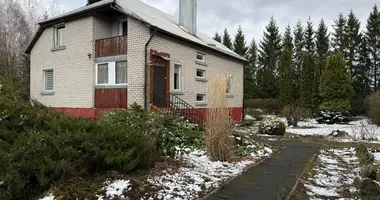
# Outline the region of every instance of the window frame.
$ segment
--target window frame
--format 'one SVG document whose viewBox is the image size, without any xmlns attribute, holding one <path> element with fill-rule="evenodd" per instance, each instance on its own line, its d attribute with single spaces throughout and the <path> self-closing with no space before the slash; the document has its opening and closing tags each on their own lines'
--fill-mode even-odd
<svg viewBox="0 0 380 200">
<path fill-rule="evenodd" d="M 200 104 L 198 103 L 206 103 L 207 99 L 207 98 L 205 93 L 196 93 L 196 99 L 195 97 L 196 103 Z M 202 95 L 203 96 L 203 100 L 202 101 L 198 101 L 198 95 Z"/>
<path fill-rule="evenodd" d="M 181 67 L 183 67 L 179 64 L 174 64 L 173 69 L 173 90 L 176 91 L 181 91 Z M 178 67 L 178 88 L 175 88 L 175 68 Z"/>
<path fill-rule="evenodd" d="M 64 24 L 59 24 L 54 27 L 54 47 L 61 47 L 65 46 L 66 29 L 66 25 Z M 59 40 L 58 39 L 58 34 L 60 29 L 63 29 L 62 34 L 62 44 L 58 44 Z"/>
<path fill-rule="evenodd" d="M 55 78 L 54 79 L 55 75 L 54 69 L 44 69 L 43 72 L 43 92 L 48 93 L 54 92 Z M 46 87 L 46 72 L 47 72 L 50 71 L 52 72 L 52 90 L 47 90 Z"/>
<path fill-rule="evenodd" d="M 115 80 L 114 85 L 126 85 L 128 82 L 128 62 L 125 60 L 121 60 L 123 61 L 115 61 L 114 64 L 114 78 Z M 117 83 L 117 70 L 116 72 L 117 67 L 116 67 L 118 62 L 125 62 L 126 64 L 126 83 Z"/>
<path fill-rule="evenodd" d="M 206 79 L 206 70 L 198 68 L 196 68 L 196 78 L 202 79 Z M 202 71 L 203 73 L 202 72 L 203 76 L 198 76 L 198 71 Z"/>
<path fill-rule="evenodd" d="M 205 63 L 206 61 L 206 54 L 201 52 L 196 52 L 196 61 L 198 62 Z M 202 59 L 198 59 L 198 55 L 202 56 Z"/>
<path fill-rule="evenodd" d="M 119 60 L 121 61 L 103 62 L 96 63 L 95 68 L 95 77 L 96 75 L 95 81 L 95 85 L 98 86 L 127 86 L 128 84 L 128 61 L 126 60 Z M 127 75 L 126 80 L 127 78 L 127 83 L 116 84 L 116 63 L 119 62 L 126 62 L 127 64 Z M 108 64 L 108 82 L 106 85 L 105 83 L 99 84 L 98 81 L 98 66 L 103 64 Z"/>
</svg>

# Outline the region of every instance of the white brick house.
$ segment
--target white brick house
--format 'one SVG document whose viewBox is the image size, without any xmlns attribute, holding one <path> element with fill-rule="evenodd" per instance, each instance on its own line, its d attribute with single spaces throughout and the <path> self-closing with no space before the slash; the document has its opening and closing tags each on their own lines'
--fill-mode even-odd
<svg viewBox="0 0 380 200">
<path fill-rule="evenodd" d="M 160 107 L 157 98 L 167 102 L 174 97 L 181 99 L 196 109 L 204 113 L 207 109 L 208 81 L 216 74 L 230 76 L 230 89 L 226 94 L 233 119 L 238 122 L 242 119 L 243 95 L 243 67 L 246 60 L 216 41 L 196 31 L 196 0 L 180 0 L 180 18 L 179 22 L 170 16 L 137 0 L 104 0 L 41 22 L 38 30 L 26 50 L 31 57 L 31 97 L 38 101 L 59 111 L 70 114 L 88 117 L 97 117 L 101 111 L 117 108 L 127 108 L 135 102 L 147 109 Z"/>
</svg>

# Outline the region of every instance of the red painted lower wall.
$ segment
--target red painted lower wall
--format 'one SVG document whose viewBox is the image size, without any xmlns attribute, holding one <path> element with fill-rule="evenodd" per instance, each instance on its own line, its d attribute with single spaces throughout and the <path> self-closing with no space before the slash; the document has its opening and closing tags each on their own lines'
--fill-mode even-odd
<svg viewBox="0 0 380 200">
<path fill-rule="evenodd" d="M 115 109 L 108 109 L 88 108 L 53 108 L 55 111 L 74 116 L 89 118 L 100 118 L 102 114 L 102 113 L 107 112 L 114 110 Z M 232 121 L 237 122 L 242 122 L 243 108 L 230 108 L 230 115 L 232 119 Z M 208 108 L 197 108 L 199 109 L 195 109 L 206 116 Z"/>
</svg>

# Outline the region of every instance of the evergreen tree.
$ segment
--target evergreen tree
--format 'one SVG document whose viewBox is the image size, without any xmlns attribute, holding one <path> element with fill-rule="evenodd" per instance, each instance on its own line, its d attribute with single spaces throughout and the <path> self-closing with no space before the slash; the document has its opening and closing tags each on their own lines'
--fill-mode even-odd
<svg viewBox="0 0 380 200">
<path fill-rule="evenodd" d="M 314 100 L 313 104 L 315 105 L 319 105 L 321 99 L 319 95 L 319 83 L 320 77 L 324 68 L 324 67 L 329 50 L 329 36 L 328 29 L 323 19 L 322 18 L 319 24 L 318 29 L 316 33 L 316 64 L 315 68 L 313 86 L 314 95 Z"/>
<path fill-rule="evenodd" d="M 304 29 L 301 22 L 299 21 L 298 21 L 294 29 L 294 60 L 293 65 L 294 65 L 293 69 L 294 76 L 293 74 L 294 80 L 300 80 L 301 78 L 301 73 L 303 57 L 303 50 L 305 45 L 304 38 Z M 299 100 L 300 96 L 300 81 L 294 81 L 293 84 L 292 91 L 293 99 Z"/>
<path fill-rule="evenodd" d="M 346 19 L 342 13 L 340 13 L 337 20 L 336 18 L 335 23 L 333 26 L 334 32 L 333 30 L 332 39 L 332 47 L 334 48 L 334 52 L 344 52 L 344 50 L 346 47 L 344 40 L 344 32 L 346 24 Z"/>
<path fill-rule="evenodd" d="M 325 69 L 322 74 L 320 82 L 320 94 L 323 98 L 323 102 L 319 107 L 324 110 L 330 110 L 337 111 L 347 110 L 351 108 L 350 102 L 353 92 L 350 75 L 348 71 L 346 66 L 346 62 L 343 57 L 343 53 L 336 53 L 328 57 Z"/>
<path fill-rule="evenodd" d="M 358 70 L 358 66 L 357 66 L 359 46 L 360 40 L 361 40 L 359 31 L 360 27 L 360 23 L 356 16 L 355 15 L 352 10 L 351 10 L 347 18 L 347 22 L 345 28 L 344 41 L 346 45 L 346 49 L 344 49 L 344 53 L 346 60 L 347 58 L 347 63 L 352 77 L 355 76 L 355 75 Z"/>
<path fill-rule="evenodd" d="M 217 32 L 216 32 L 213 38 L 215 40 L 220 43 L 222 42 L 222 40 L 221 35 Z"/>
<path fill-rule="evenodd" d="M 313 27 L 313 24 L 310 17 L 308 19 L 304 35 L 305 39 L 305 47 L 306 51 L 313 55 L 314 55 L 315 51 L 315 39 Z"/>
<path fill-rule="evenodd" d="M 277 79 L 278 65 L 279 59 L 281 52 L 281 37 L 279 32 L 279 28 L 276 23 L 276 22 L 272 16 L 269 23 L 266 27 L 262 41 L 260 42 L 259 59 L 259 63 L 260 67 L 258 73 L 258 90 L 259 88 L 261 98 L 278 98 L 278 90 Z"/>
<path fill-rule="evenodd" d="M 239 54 L 239 55 L 244 57 L 246 54 L 248 50 L 248 46 L 247 48 L 245 38 L 243 32 L 241 28 L 241 26 L 239 26 L 237 33 L 235 36 L 234 45 L 233 43 L 235 53 Z"/>
<path fill-rule="evenodd" d="M 232 49 L 232 45 L 231 38 L 227 30 L 227 28 L 225 28 L 223 36 L 223 45 L 224 45 L 230 49 Z"/>
<path fill-rule="evenodd" d="M 313 86 L 315 67 L 315 56 L 310 52 L 304 52 L 303 57 L 301 73 L 300 86 L 300 105 L 305 108 L 310 108 L 310 109 L 314 108 L 313 102 L 314 96 L 313 90 L 314 90 Z"/>
<path fill-rule="evenodd" d="M 257 46 L 255 40 L 253 39 L 250 45 L 247 55 L 248 65 L 245 66 L 244 77 L 244 99 L 252 99 L 256 97 L 257 89 L 255 78 L 257 67 Z"/>
<path fill-rule="evenodd" d="M 376 5 L 375 7 L 374 5 L 372 12 L 371 12 L 367 21 L 367 33 L 366 31 L 367 41 L 368 45 L 370 54 L 371 62 L 371 78 L 373 81 L 373 87 L 377 92 L 378 88 L 379 81 L 378 79 L 379 75 L 379 71 L 378 67 L 380 59 L 380 15 Z"/>
<path fill-rule="evenodd" d="M 293 72 L 293 64 L 292 60 L 293 56 L 293 40 L 292 36 L 291 27 L 288 25 L 285 30 L 283 40 L 283 47 L 282 52 L 280 57 L 279 70 L 279 88 L 280 100 L 283 105 L 289 105 L 293 103 L 292 92 Z"/>
<path fill-rule="evenodd" d="M 354 76 L 353 77 L 353 85 L 355 93 L 356 98 L 362 99 L 366 97 L 370 93 L 371 89 L 370 90 L 371 82 L 370 78 L 371 60 L 369 56 L 370 54 L 367 39 L 364 34 L 361 34 L 361 40 L 359 48 L 358 64 L 357 69 Z"/>
</svg>

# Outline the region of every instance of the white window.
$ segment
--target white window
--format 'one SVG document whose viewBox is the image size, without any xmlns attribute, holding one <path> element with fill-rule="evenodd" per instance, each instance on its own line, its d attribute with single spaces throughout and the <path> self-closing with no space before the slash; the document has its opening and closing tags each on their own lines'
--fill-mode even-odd
<svg viewBox="0 0 380 200">
<path fill-rule="evenodd" d="M 173 84 L 174 86 L 174 90 L 180 90 L 180 68 L 181 66 L 176 64 L 175 66 L 174 64 L 174 84 Z"/>
<path fill-rule="evenodd" d="M 206 78 L 206 71 L 202 69 L 197 69 L 196 72 L 196 77 L 199 78 Z"/>
<path fill-rule="evenodd" d="M 55 29 L 55 46 L 62 46 L 64 45 L 65 33 L 65 25 L 60 25 L 62 26 L 57 26 Z"/>
<path fill-rule="evenodd" d="M 54 89 L 54 73 L 52 69 L 48 69 L 50 70 L 45 70 L 43 71 L 44 79 L 44 91 L 48 92 L 52 92 Z"/>
<path fill-rule="evenodd" d="M 226 83 L 227 88 L 226 89 L 226 93 L 231 93 L 231 90 L 233 82 L 233 76 L 231 75 L 227 75 L 226 77 L 227 85 Z"/>
<path fill-rule="evenodd" d="M 116 62 L 115 72 L 116 76 L 116 84 L 126 84 L 127 82 L 127 62 L 125 61 L 119 61 L 121 62 Z"/>
<path fill-rule="evenodd" d="M 196 60 L 199 62 L 205 62 L 205 54 L 198 52 L 197 52 L 196 56 Z"/>
<path fill-rule="evenodd" d="M 201 103 L 205 103 L 206 101 L 206 95 L 204 94 L 196 94 L 196 100 L 199 104 L 199 101 Z"/>
<path fill-rule="evenodd" d="M 126 85 L 127 83 L 127 61 L 118 61 L 118 62 L 98 63 L 96 66 L 96 81 L 97 85 Z"/>
</svg>

